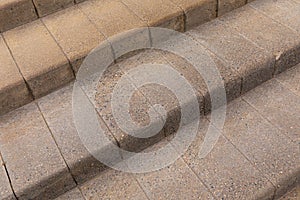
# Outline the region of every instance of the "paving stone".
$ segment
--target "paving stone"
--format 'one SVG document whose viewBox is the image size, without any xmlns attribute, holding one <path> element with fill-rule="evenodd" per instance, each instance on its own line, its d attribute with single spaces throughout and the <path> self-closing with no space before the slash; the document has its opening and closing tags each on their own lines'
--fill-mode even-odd
<svg viewBox="0 0 300 200">
<path fill-rule="evenodd" d="M 137 132 L 129 132 L 129 135 L 121 129 L 117 123 L 117 118 L 113 115 L 112 108 L 112 100 L 113 92 L 115 92 L 115 88 L 122 77 L 124 81 L 123 84 L 125 85 L 120 85 L 121 88 L 121 92 L 118 97 L 116 97 L 114 101 L 119 101 L 118 105 L 124 105 L 123 100 L 120 100 L 119 97 L 125 96 L 130 91 L 127 87 L 133 88 L 134 92 L 131 97 L 128 101 L 129 106 L 129 110 L 120 110 L 121 108 L 114 108 L 118 110 L 116 112 L 128 114 L 131 116 L 127 120 L 131 120 L 138 126 L 143 130 L 142 127 L 146 126 L 155 127 L 155 126 L 160 127 L 158 123 L 162 124 L 160 116 L 154 116 L 153 120 L 150 125 L 150 117 L 148 112 L 151 107 L 151 105 L 139 90 L 136 89 L 136 88 L 120 69 L 118 65 L 111 65 L 104 73 L 100 79 L 95 89 L 96 90 L 95 99 L 95 106 L 99 114 L 107 125 L 109 129 L 117 140 L 121 147 L 126 150 L 137 152 L 160 140 L 164 135 L 163 130 L 158 132 L 155 136 L 148 138 L 143 138 L 133 137 L 134 134 L 140 134 Z M 155 111 L 154 114 L 159 115 Z"/>
<path fill-rule="evenodd" d="M 247 5 L 236 10 L 225 16 L 220 18 L 223 22 L 236 29 L 241 34 L 255 43 L 259 46 L 263 48 L 268 52 L 273 54 L 276 58 L 275 69 L 275 74 L 279 73 L 299 63 L 300 61 L 300 39 L 299 35 L 292 30 L 286 27 L 267 17 L 258 11 Z"/>
<path fill-rule="evenodd" d="M 223 134 L 264 174 L 276 187 L 276 191 L 275 198 L 277 198 L 283 194 L 292 186 L 293 186 L 299 177 L 300 165 L 299 155 L 300 157 L 299 144 L 292 143 L 292 140 L 285 136 L 283 132 L 278 129 L 267 120 L 260 115 L 256 110 L 243 100 L 237 99 L 227 106 L 227 116 L 223 130 Z M 276 114 L 280 113 L 278 108 Z M 262 104 L 267 105 L 266 101 Z M 289 121 L 286 118 L 285 121 Z M 259 101 L 262 102 L 261 98 Z"/>
<path fill-rule="evenodd" d="M 170 165 L 153 172 L 137 174 L 133 174 L 149 198 L 150 199 L 214 199 L 213 195 L 209 191 L 188 166 L 181 157 L 177 160 L 176 160 Z M 163 146 L 167 144 L 167 140 L 163 140 L 158 143 L 154 145 L 147 149 L 147 152 L 154 152 L 159 149 L 165 147 Z M 156 165 L 160 164 L 160 157 L 150 164 Z M 174 154 L 177 154 L 175 150 L 174 148 Z M 163 156 L 161 159 L 164 159 Z"/>
<path fill-rule="evenodd" d="M 76 187 L 77 188 L 73 189 L 70 191 L 66 193 L 55 199 L 56 200 L 84 200 L 84 198 L 81 193 L 79 189 Z"/>
<path fill-rule="evenodd" d="M 38 13 L 39 17 L 42 17 L 57 11 L 68 7 L 74 5 L 74 1 L 72 0 L 33 0 L 34 3 Z"/>
<path fill-rule="evenodd" d="M 49 127 L 66 162 L 69 167 L 74 178 L 76 179 L 77 183 L 81 183 L 94 177 L 98 174 L 102 172 L 106 167 L 92 156 L 85 147 L 82 142 L 73 121 L 74 117 L 72 111 L 72 98 L 73 84 L 68 86 L 57 91 L 38 100 L 38 104 L 45 119 Z"/>
<path fill-rule="evenodd" d="M 19 199 L 46 198 L 54 197 L 66 191 L 75 185 L 74 181 L 70 175 L 63 159 L 44 121 L 40 112 L 35 104 L 31 103 L 8 114 L 1 117 L 0 121 L 0 140 L 2 156 L 7 168 L 14 191 Z"/>
<path fill-rule="evenodd" d="M 247 0 L 220 0 L 218 3 L 218 16 L 220 16 L 224 15 L 224 14 L 229 12 L 240 7 L 241 7 L 247 3 Z"/>
<path fill-rule="evenodd" d="M 105 171 L 100 175 L 80 186 L 81 191 L 86 199 L 126 199 L 143 200 L 147 199 L 145 194 L 131 174 L 126 173 L 110 169 Z"/>
<path fill-rule="evenodd" d="M 291 68 L 283 73 L 282 73 L 277 76 L 276 75 L 276 80 L 277 80 L 287 88 L 296 94 L 300 96 L 300 86 L 299 82 L 300 78 L 300 64 L 299 64 L 292 68 Z"/>
<path fill-rule="evenodd" d="M 185 20 L 185 29 L 188 30 L 194 27 L 211 20 L 215 18 L 216 18 L 217 14 L 216 11 L 217 5 L 217 1 L 215 0 L 170 0 L 177 5 L 184 11 L 186 19 Z"/>
<path fill-rule="evenodd" d="M 159 1 L 145 0 L 142 1 L 138 0 L 122 0 L 123 3 L 138 16 L 144 21 L 147 22 L 148 26 L 157 26 L 165 28 L 167 28 L 179 31 L 184 31 L 184 22 L 183 13 L 180 8 L 168 0 L 157 0 Z"/>
<path fill-rule="evenodd" d="M 113 0 L 109 1 L 103 0 L 98 1 L 96 0 L 88 1 L 79 5 L 80 9 L 86 14 L 97 27 L 106 37 L 110 37 L 116 34 L 121 33 L 128 30 L 141 27 L 147 27 L 147 24 L 140 19 L 119 0 Z"/>
<path fill-rule="evenodd" d="M 295 200 L 299 199 L 300 195 L 300 185 L 297 186 L 293 189 L 287 193 L 287 194 L 280 198 L 280 200 Z"/>
<path fill-rule="evenodd" d="M 215 196 L 219 199 L 271 199 L 275 189 L 269 181 L 228 141 L 225 137 L 221 135 L 210 153 L 205 158 L 200 158 L 198 154 L 205 137 L 209 137 L 207 133 L 209 122 L 205 117 L 200 123 L 199 132 L 196 137 L 196 138 L 184 155 L 183 158 L 197 175 Z M 216 128 L 212 127 L 212 130 L 219 132 Z M 235 130 L 232 132 L 238 134 Z"/>
<path fill-rule="evenodd" d="M 1 181 L 0 190 L 0 198 L 4 200 L 11 200 L 16 199 L 12 191 L 7 174 L 5 169 L 4 164 L 2 160 L 2 158 L 0 155 L 0 183 Z"/>
<path fill-rule="evenodd" d="M 300 35 L 300 25 L 299 21 L 300 15 L 300 4 L 296 2 L 293 0 L 279 0 L 275 1 L 269 0 L 265 0 L 263 1 L 256 1 L 250 4 L 249 5 L 255 9 L 263 13 L 269 17 L 282 24 L 287 26 L 292 29 L 296 30 Z"/>
<path fill-rule="evenodd" d="M 48 93 L 73 79 L 73 73 L 67 59 L 47 30 L 40 21 L 36 21 L 6 32 L 5 31 L 4 36 L 20 70 L 24 78 L 28 84 L 33 94 L 36 98 Z"/>
<path fill-rule="evenodd" d="M 87 55 L 103 41 L 105 40 L 104 36 L 100 33 L 84 14 L 76 5 L 71 8 L 69 8 L 62 11 L 46 17 L 42 19 L 45 24 L 58 43 L 60 45 L 70 61 L 75 72 L 77 72 L 82 62 L 86 55 Z"/>
<path fill-rule="evenodd" d="M 276 80 L 271 80 L 263 85 L 258 87 L 246 94 L 243 98 L 257 110 L 275 126 L 282 130 L 288 136 L 295 141 L 300 142 L 300 127 L 299 122 L 300 118 L 299 114 L 300 110 L 300 97 L 290 91 L 282 85 Z"/>
<path fill-rule="evenodd" d="M 23 24 L 27 23 L 36 19 L 37 19 L 37 15 L 35 11 L 34 4 L 33 6 L 32 0 L 17 0 L 19 1 L 13 0 L 5 0 L 0 2 L 0 32 L 3 32 L 10 29 Z"/>
<path fill-rule="evenodd" d="M 1 78 L 0 81 L 0 91 L 1 95 L 0 100 L 0 114 L 5 113 L 13 109 L 21 106 L 27 103 L 32 100 L 32 98 L 27 88 L 23 78 L 18 69 L 1 35 L 0 37 L 0 58 L 1 62 L 0 67 L 1 68 L 0 73 Z"/>
<path fill-rule="evenodd" d="M 272 78 L 272 74 L 274 70 L 274 61 L 271 55 L 266 54 L 263 49 L 259 48 L 251 42 L 247 40 L 229 27 L 223 24 L 219 20 L 214 20 L 188 32 L 188 34 L 194 38 L 204 46 L 210 50 L 214 53 L 223 61 L 225 66 L 228 66 L 233 69 L 237 71 L 239 75 L 243 80 L 242 85 L 242 93 L 244 93 L 255 87 L 263 82 Z"/>
</svg>

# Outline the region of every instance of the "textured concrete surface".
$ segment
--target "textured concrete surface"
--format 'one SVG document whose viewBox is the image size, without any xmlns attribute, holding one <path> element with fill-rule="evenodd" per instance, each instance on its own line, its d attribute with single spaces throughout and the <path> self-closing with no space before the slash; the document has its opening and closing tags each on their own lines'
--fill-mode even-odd
<svg viewBox="0 0 300 200">
<path fill-rule="evenodd" d="M 287 193 L 287 194 L 280 198 L 280 200 L 298 200 L 300 197 L 300 185 L 297 185 L 296 187 Z"/>
<path fill-rule="evenodd" d="M 263 50 L 255 45 L 251 42 L 240 35 L 233 29 L 223 24 L 218 20 L 214 20 L 214 21 L 207 23 L 192 30 L 187 32 L 187 34 L 194 38 L 197 41 L 217 55 L 225 64 L 225 66 L 228 65 L 233 69 L 237 71 L 239 75 L 243 80 L 242 85 L 242 93 L 246 92 L 265 81 L 270 79 L 274 70 L 274 61 L 271 55 L 266 54 Z"/>
<path fill-rule="evenodd" d="M 0 32 L 3 32 L 10 29 L 15 27 L 32 21 L 38 18 L 37 17 L 37 16 L 32 0 L 2 0 L 0 3 Z"/>
<path fill-rule="evenodd" d="M 125 5 L 150 26 L 157 26 L 171 29 L 179 31 L 183 31 L 184 29 L 184 23 L 183 12 L 180 8 L 170 1 L 168 0 L 159 0 L 155 1 L 149 0 L 143 0 L 142 2 L 138 0 L 121 0 Z M 143 6 L 140 5 L 142 4 Z"/>
<path fill-rule="evenodd" d="M 46 17 L 42 19 L 46 26 L 54 37 L 70 61 L 73 68 L 75 72 L 77 72 L 83 60 L 88 53 L 99 45 L 105 40 L 104 36 L 103 36 L 82 12 L 77 6 L 73 6 L 75 7 L 69 8 L 54 14 Z"/>
<path fill-rule="evenodd" d="M 76 187 L 77 188 L 73 189 L 70 191 L 62 195 L 55 199 L 56 200 L 85 200 L 83 196 L 82 195 L 81 191 Z"/>
<path fill-rule="evenodd" d="M 4 33 L 4 36 L 20 70 L 24 78 L 27 82 L 34 96 L 39 97 L 54 90 L 73 79 L 73 73 L 68 61 L 59 47 L 45 27 L 40 21 L 35 21 L 35 22 L 22 26 Z"/>
<path fill-rule="evenodd" d="M 1 35 L 0 38 L 0 58 L 1 62 L 0 67 L 1 68 L 0 73 L 0 94 L 1 92 L 0 101 L 0 114 L 6 113 L 12 109 L 19 107 L 31 101 L 32 98 L 27 88 L 23 78 L 18 69 Z"/>
<path fill-rule="evenodd" d="M 299 82 L 300 78 L 300 64 L 299 64 L 294 67 L 291 68 L 285 72 L 280 74 L 277 77 L 276 75 L 276 80 L 277 80 L 283 85 L 290 90 L 296 94 L 300 96 L 300 86 Z"/>
<path fill-rule="evenodd" d="M 271 123 L 259 113 L 262 110 L 257 111 L 246 102 L 240 99 L 237 99 L 229 104 L 227 108 L 227 115 L 223 131 L 223 134 L 232 142 L 235 147 L 239 149 L 241 153 L 245 155 L 247 159 L 259 169 L 276 187 L 276 192 L 275 197 L 283 195 L 289 188 L 295 184 L 299 175 L 299 170 L 300 162 L 299 157 L 300 153 L 298 144 L 294 143 L 291 139 L 287 137 L 284 133 L 290 131 L 286 129 L 282 131 L 276 128 L 276 126 Z M 266 101 L 264 101 L 260 98 L 252 95 L 252 97 L 266 105 Z M 270 91 L 272 90 L 266 83 L 264 87 Z M 279 116 L 281 113 L 278 109 L 275 115 Z M 271 116 L 271 113 L 265 117 Z M 285 121 L 289 121 L 292 119 L 286 120 Z"/>
<path fill-rule="evenodd" d="M 0 183 L 1 181 L 0 188 L 0 198 L 4 200 L 12 200 L 16 199 L 12 191 L 9 181 L 4 165 L 1 155 L 0 156 Z"/>
<path fill-rule="evenodd" d="M 142 27 L 146 27 L 147 23 L 144 22 L 130 10 L 119 0 L 113 0 L 109 1 L 103 0 L 98 1 L 96 0 L 87 1 L 79 5 L 80 9 L 84 12 L 102 33 L 107 37 L 109 37 L 122 32 L 132 29 Z"/>
<path fill-rule="evenodd" d="M 108 169 L 98 176 L 79 187 L 83 194 L 86 199 L 126 199 L 143 200 L 147 199 L 147 197 L 136 181 L 131 174 L 121 172 L 110 169 Z"/>
<path fill-rule="evenodd" d="M 196 138 L 183 157 L 183 158 L 203 182 L 216 197 L 218 199 L 263 199 L 271 199 L 275 189 L 265 176 L 241 154 L 239 150 L 236 149 L 234 145 L 223 136 L 221 135 L 211 152 L 203 159 L 199 158 L 198 155 L 200 148 L 208 129 L 209 121 L 204 118 L 201 122 L 198 133 Z M 231 131 L 234 133 L 238 133 L 234 127 Z M 216 128 L 214 131 L 219 131 Z"/>
<path fill-rule="evenodd" d="M 247 3 L 247 0 L 219 0 L 218 3 L 218 16 L 224 15 L 224 14 L 229 12 L 237 8 L 241 7 Z"/>
<path fill-rule="evenodd" d="M 299 96 L 295 94 L 281 84 L 275 80 L 270 80 L 264 86 L 260 86 L 256 88 L 248 93 L 243 98 L 271 122 L 275 126 L 282 130 L 289 137 L 295 141 L 300 142 L 300 126 L 299 122 L 300 118 L 299 111 L 300 113 L 300 100 Z"/>
<path fill-rule="evenodd" d="M 33 0 L 34 3 L 38 13 L 39 17 L 43 17 L 44 16 L 52 13 L 57 11 L 68 7 L 74 5 L 74 1 L 72 0 Z"/>
<path fill-rule="evenodd" d="M 299 34 L 285 26 L 275 21 L 251 7 L 247 5 L 239 9 L 233 11 L 229 14 L 225 16 L 220 18 L 220 20 L 234 28 L 245 37 L 252 41 L 259 46 L 263 48 L 268 52 L 273 54 L 276 58 L 275 69 L 275 74 L 282 72 L 288 68 L 294 66 L 300 62 L 300 39 Z"/>
<path fill-rule="evenodd" d="M 217 1 L 215 0 L 170 0 L 177 5 L 184 11 L 185 15 L 185 30 L 188 30 L 196 26 L 216 18 L 217 14 Z"/>
<path fill-rule="evenodd" d="M 50 198 L 61 193 L 66 191 L 75 184 L 69 173 L 62 156 L 61 155 L 42 116 L 37 107 L 33 102 L 8 114 L 1 117 L 0 121 L 0 149 L 9 174 L 12 185 L 16 194 L 19 199 L 46 198 L 46 197 Z"/>
</svg>

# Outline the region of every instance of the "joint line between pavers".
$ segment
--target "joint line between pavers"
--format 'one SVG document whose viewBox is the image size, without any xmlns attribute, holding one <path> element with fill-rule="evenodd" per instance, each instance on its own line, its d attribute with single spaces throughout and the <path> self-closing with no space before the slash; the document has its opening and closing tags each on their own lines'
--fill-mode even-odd
<svg viewBox="0 0 300 200">
<path fill-rule="evenodd" d="M 152 200 L 151 199 L 148 194 L 144 189 L 136 177 L 136 175 L 135 177 L 132 173 L 131 175 L 134 179 L 138 185 L 139 187 L 143 192 L 147 198 L 148 200 Z"/>
<path fill-rule="evenodd" d="M 40 107 L 37 102 L 34 102 L 36 105 L 47 127 L 47 128 L 49 131 L 54 142 L 55 142 L 55 146 L 56 145 L 59 152 L 71 176 L 77 187 L 78 184 L 76 180 L 71 172 L 70 168 L 67 163 L 58 144 L 48 124 Z"/>
<path fill-rule="evenodd" d="M 0 33 L 6 46 L 7 47 L 12 58 L 15 64 L 16 65 L 19 72 L 22 77 L 22 79 L 23 79 L 27 89 L 29 92 L 29 94 L 34 101 L 35 99 L 35 98 L 33 94 L 33 92 L 29 85 L 29 84 L 24 77 L 24 75 L 23 75 L 17 62 L 16 61 L 11 49 L 10 48 L 7 42 L 5 37 L 4 37 L 2 33 Z"/>
<path fill-rule="evenodd" d="M 9 182 L 10 187 L 15 198 L 18 200 L 18 198 L 15 192 L 12 184 L 11 179 L 8 172 L 5 162 L 2 156 L 1 151 L 0 154 L 0 160 L 1 158 L 3 162 L 3 166 Z"/>
<path fill-rule="evenodd" d="M 278 77 L 274 77 L 277 82 L 283 87 L 295 95 L 300 97 L 300 95 L 296 93 L 296 92 L 292 90 L 287 86 L 281 82 L 281 81 L 276 78 Z"/>
<path fill-rule="evenodd" d="M 61 51 L 67 60 L 69 64 L 69 66 L 71 69 L 73 73 L 74 77 L 76 77 L 76 74 L 71 64 L 71 62 L 66 54 L 63 50 L 63 49 L 52 33 L 48 28 L 42 19 L 39 19 L 50 35 L 51 37 L 55 42 L 58 46 Z"/>
<path fill-rule="evenodd" d="M 34 2 L 34 0 L 31 0 L 32 3 L 35 11 L 35 15 L 36 14 L 39 19 L 40 17 L 40 16 L 38 12 L 37 8 Z"/>
</svg>

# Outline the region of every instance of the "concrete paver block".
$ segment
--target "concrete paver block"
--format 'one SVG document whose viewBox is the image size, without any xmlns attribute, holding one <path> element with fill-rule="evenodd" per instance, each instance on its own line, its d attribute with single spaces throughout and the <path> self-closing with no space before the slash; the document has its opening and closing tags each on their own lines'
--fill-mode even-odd
<svg viewBox="0 0 300 200">
<path fill-rule="evenodd" d="M 227 116 L 223 131 L 224 135 L 258 168 L 274 185 L 276 189 L 275 199 L 285 193 L 296 183 L 299 176 L 299 168 L 300 164 L 299 155 L 300 157 L 299 145 L 295 143 L 285 135 L 286 134 L 278 129 L 260 114 L 261 110 L 258 112 L 246 102 L 240 99 L 237 99 L 227 106 Z M 264 103 L 261 98 L 256 98 L 265 105 L 268 105 L 265 100 Z M 278 109 L 277 110 L 276 114 L 279 114 Z"/>
<path fill-rule="evenodd" d="M 219 20 L 214 20 L 186 33 L 194 38 L 204 46 L 218 56 L 224 64 L 229 66 L 236 71 L 243 80 L 242 85 L 242 93 L 244 93 L 255 87 L 263 82 L 272 78 L 272 74 L 274 70 L 274 60 L 271 54 L 264 53 L 264 50 L 258 47 L 251 42 L 247 40 L 229 27 L 223 24 Z"/>
<path fill-rule="evenodd" d="M 0 198 L 4 200 L 14 200 L 16 199 L 12 191 L 9 181 L 4 165 L 3 160 L 2 162 L 2 158 L 0 155 L 0 183 L 1 181 L 0 188 Z"/>
<path fill-rule="evenodd" d="M 220 20 L 232 27 L 236 29 L 242 35 L 255 43 L 259 46 L 263 48 L 268 52 L 273 54 L 276 59 L 275 68 L 275 74 L 279 73 L 299 63 L 300 61 L 300 39 L 299 34 L 285 26 L 275 21 L 256 10 L 251 7 L 247 5 L 243 7 L 234 11 L 227 15 L 220 18 Z"/>
<path fill-rule="evenodd" d="M 219 0 L 218 3 L 218 16 L 221 16 L 237 8 L 241 7 L 247 3 L 247 0 Z"/>
<path fill-rule="evenodd" d="M 184 29 L 184 24 L 183 11 L 177 6 L 173 3 L 168 0 L 157 0 L 159 1 L 145 0 L 142 1 L 138 0 L 122 0 L 122 2 L 138 16 L 144 21 L 147 22 L 148 26 L 157 26 L 165 28 L 167 28 L 179 31 L 183 31 Z"/>
<path fill-rule="evenodd" d="M 5 0 L 0 2 L 0 32 L 3 32 L 10 29 L 23 24 L 27 23 L 36 19 L 37 19 L 37 16 L 32 0 Z"/>
<path fill-rule="evenodd" d="M 1 35 L 0 38 L 0 58 L 1 62 L 0 67 L 1 68 L 0 73 L 0 94 L 1 92 L 0 101 L 0 114 L 3 114 L 13 109 L 21 106 L 31 101 L 32 98 L 28 90 L 23 78 L 18 69 Z"/>
<path fill-rule="evenodd" d="M 57 11 L 68 7 L 74 5 L 74 0 L 33 0 L 34 3 L 38 13 L 39 17 L 42 17 Z"/>
<path fill-rule="evenodd" d="M 298 200 L 300 196 L 300 185 L 297 186 L 282 197 L 281 196 L 280 200 Z"/>
<path fill-rule="evenodd" d="M 0 149 L 9 174 L 12 185 L 16 194 L 19 199 L 44 198 L 54 197 L 66 191 L 75 185 L 75 184 L 56 145 L 46 124 L 43 119 L 41 114 L 35 104 L 31 103 L 8 114 L 1 117 L 0 128 Z"/>
<path fill-rule="evenodd" d="M 65 53 L 70 61 L 73 68 L 75 72 L 77 72 L 83 60 L 88 53 L 100 44 L 100 43 L 106 39 L 104 37 L 81 11 L 77 6 L 73 6 L 75 7 L 69 8 L 54 14 L 46 17 L 42 19 L 46 26 L 54 37 Z"/>
<path fill-rule="evenodd" d="M 130 174 L 110 169 L 108 169 L 100 175 L 80 186 L 81 191 L 86 199 L 128 199 L 143 200 L 147 199 L 147 197 L 136 181 L 132 176 L 132 174 Z"/>
<path fill-rule="evenodd" d="M 76 186 L 76 188 L 71 190 L 71 191 L 68 192 L 63 195 L 62 195 L 55 199 L 56 200 L 84 200 L 84 198 L 81 193 L 79 189 Z"/>
<path fill-rule="evenodd" d="M 243 98 L 248 102 L 255 108 L 272 123 L 276 127 L 282 130 L 288 136 L 295 141 L 300 141 L 300 127 L 299 123 L 300 117 L 300 97 L 292 92 L 287 88 L 282 85 L 276 80 L 272 79 L 264 85 L 258 87 L 246 94 Z"/>
<path fill-rule="evenodd" d="M 36 98 L 44 95 L 68 82 L 74 78 L 72 70 L 67 59 L 59 47 L 45 27 L 40 21 L 36 21 L 3 33 L 6 40 L 14 58 L 24 78 L 28 84 L 33 94 Z"/>
<path fill-rule="evenodd" d="M 203 182 L 218 199 L 226 198 L 231 199 L 272 199 L 273 194 L 275 189 L 265 176 L 259 171 L 223 136 L 221 135 L 210 153 L 204 158 L 200 158 L 198 154 L 205 137 L 209 137 L 207 133 L 209 122 L 207 119 L 203 118 L 201 121 L 198 134 L 186 153 L 184 154 L 183 158 Z M 214 131 L 219 132 L 217 129 L 212 127 Z M 233 133 L 237 133 L 234 130 Z"/>
<path fill-rule="evenodd" d="M 173 2 L 178 6 L 184 11 L 186 17 L 185 22 L 185 29 L 188 30 L 198 25 L 202 24 L 215 18 L 216 18 L 217 14 L 217 1 L 215 0 L 170 0 Z"/>
<path fill-rule="evenodd" d="M 300 96 L 300 86 L 299 82 L 300 78 L 300 64 L 299 64 L 291 68 L 283 73 L 282 73 L 277 76 L 276 75 L 276 80 L 277 80 L 282 84 L 288 89 L 295 93 L 296 94 Z"/>
<path fill-rule="evenodd" d="M 106 37 L 110 37 L 116 34 L 121 33 L 128 30 L 141 27 L 146 27 L 148 24 L 143 21 L 124 5 L 121 1 L 117 0 L 113 0 L 109 1 L 103 0 L 98 1 L 96 0 L 92 0 L 83 3 L 79 5 L 80 9 L 85 13 L 96 26 Z"/>
</svg>

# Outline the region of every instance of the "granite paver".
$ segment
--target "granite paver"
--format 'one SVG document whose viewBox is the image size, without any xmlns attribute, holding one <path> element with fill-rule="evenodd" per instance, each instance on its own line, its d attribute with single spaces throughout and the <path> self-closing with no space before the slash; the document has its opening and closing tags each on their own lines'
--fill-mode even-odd
<svg viewBox="0 0 300 200">
<path fill-rule="evenodd" d="M 218 0 L 218 16 L 224 15 L 224 14 L 229 12 L 237 8 L 241 7 L 247 3 L 247 0 Z"/>
<path fill-rule="evenodd" d="M 282 73 L 277 76 L 276 75 L 276 80 L 277 80 L 287 88 L 296 94 L 300 96 L 300 86 L 299 82 L 300 78 L 300 64 L 297 65 L 291 68 L 283 73 Z"/>
<path fill-rule="evenodd" d="M 74 0 L 33 0 L 34 3 L 38 13 L 39 17 L 42 17 L 57 11 L 68 7 L 74 5 Z"/>
<path fill-rule="evenodd" d="M 45 27 L 39 20 L 8 31 L 3 34 L 5 39 L 6 40 L 14 58 L 24 78 L 28 84 L 33 94 L 36 98 L 44 95 L 60 87 L 74 78 L 73 72 L 66 57 Z"/>
<path fill-rule="evenodd" d="M 1 155 L 0 156 L 0 183 L 1 181 L 0 188 L 0 198 L 4 200 L 12 200 L 16 199 L 11 188 L 4 165 Z"/>
<path fill-rule="evenodd" d="M 85 200 L 80 191 L 77 187 L 68 192 L 62 195 L 55 199 L 56 200 Z"/>
</svg>

